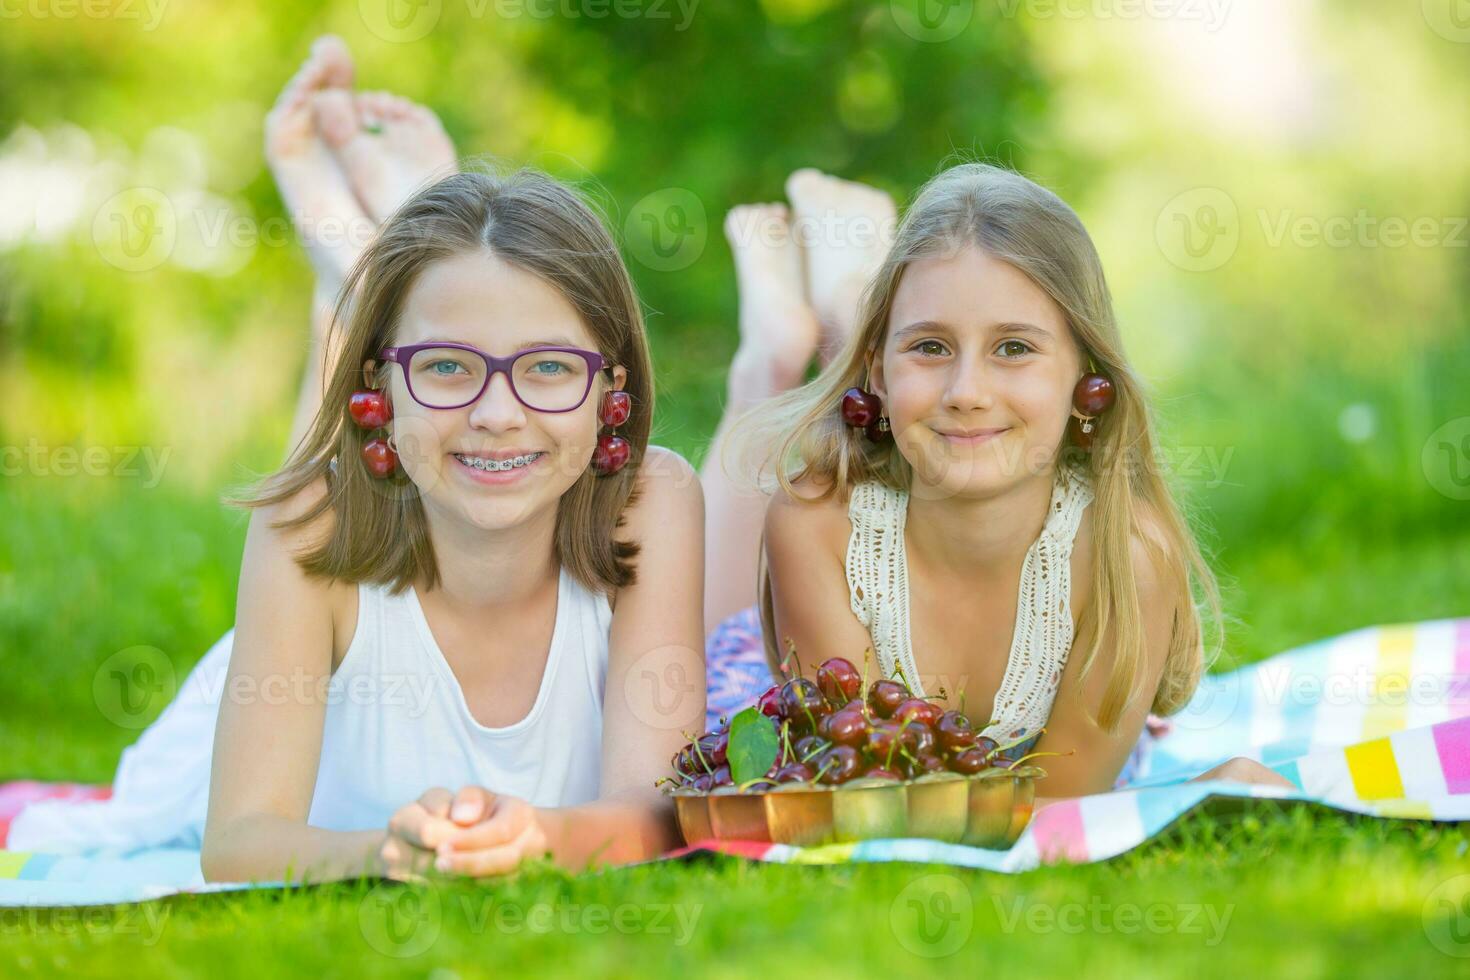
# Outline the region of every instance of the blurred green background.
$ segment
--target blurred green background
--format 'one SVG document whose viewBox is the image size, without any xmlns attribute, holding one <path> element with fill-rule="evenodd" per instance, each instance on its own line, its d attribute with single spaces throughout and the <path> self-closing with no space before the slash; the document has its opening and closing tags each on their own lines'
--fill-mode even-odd
<svg viewBox="0 0 1470 980">
<path fill-rule="evenodd" d="M 178 680 L 231 622 L 244 518 L 217 503 L 221 491 L 279 462 L 306 347 L 310 273 L 299 245 L 277 234 L 285 213 L 261 158 L 262 117 L 319 32 L 340 32 L 353 48 L 361 87 L 392 89 L 435 108 L 462 152 L 539 166 L 580 185 L 609 215 L 649 310 L 659 389 L 656 440 L 699 460 L 719 414 L 725 367 L 735 345 L 734 276 L 719 224 L 735 203 L 779 198 L 785 174 L 807 164 L 882 186 L 902 202 L 946 161 L 979 157 L 1015 166 L 1057 191 L 1081 213 L 1103 254 L 1131 355 L 1156 392 L 1167 467 L 1228 585 L 1230 664 L 1365 624 L 1470 614 L 1470 357 L 1468 31 L 1433 3 L 1050 4 L 1017 0 L 705 0 L 701 3 L 493 0 L 226 3 L 207 0 L 102 5 L 106 17 L 36 1 L 0 28 L 0 443 L 5 453 L 0 486 L 0 775 L 105 780 L 136 731 L 98 712 L 92 682 L 107 657 L 142 644 L 163 651 Z M 118 230 L 144 187 L 173 214 L 171 248 L 137 253 Z"/>
</svg>

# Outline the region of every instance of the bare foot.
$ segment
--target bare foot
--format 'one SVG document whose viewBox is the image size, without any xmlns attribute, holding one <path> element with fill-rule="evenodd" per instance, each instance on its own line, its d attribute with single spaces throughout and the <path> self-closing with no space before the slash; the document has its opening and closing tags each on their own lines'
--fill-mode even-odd
<svg viewBox="0 0 1470 980">
<path fill-rule="evenodd" d="M 351 187 L 372 217 L 381 224 L 417 190 L 458 170 L 454 147 L 434 112 L 404 98 L 384 92 L 350 93 L 338 90 L 320 92 L 315 98 L 316 118 L 324 138 L 345 171 Z"/>
<path fill-rule="evenodd" d="M 806 293 L 821 325 L 819 355 L 824 365 L 843 347 L 856 328 L 861 294 L 887 254 L 896 228 L 896 211 L 888 194 L 866 185 L 839 179 L 813 169 L 801 169 L 787 179 L 786 190 L 796 215 L 792 229 L 806 256 Z"/>
<path fill-rule="evenodd" d="M 318 292 L 335 294 L 374 227 L 348 183 L 347 177 L 316 129 L 312 101 L 321 92 L 335 88 L 345 91 L 353 82 L 353 66 L 344 43 L 333 35 L 317 39 L 305 63 L 286 85 L 265 121 L 265 157 L 298 233 L 319 278 Z"/>
<path fill-rule="evenodd" d="M 800 385 L 817 346 L 819 328 L 816 316 L 804 299 L 801 252 L 791 232 L 788 209 L 784 204 L 740 205 L 729 212 L 724 227 L 735 261 L 739 295 L 739 327 L 741 339 L 733 370 L 742 375 L 742 383 L 756 384 L 767 390 L 743 393 L 763 397 Z"/>
</svg>

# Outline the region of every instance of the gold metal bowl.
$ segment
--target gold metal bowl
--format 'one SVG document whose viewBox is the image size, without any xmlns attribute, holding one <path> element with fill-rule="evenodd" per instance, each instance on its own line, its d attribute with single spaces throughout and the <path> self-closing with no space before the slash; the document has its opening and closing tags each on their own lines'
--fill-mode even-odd
<svg viewBox="0 0 1470 980">
<path fill-rule="evenodd" d="M 885 838 L 926 838 L 992 849 L 1009 849 L 1029 822 L 1033 810 L 1036 780 L 1046 775 L 1039 767 L 1023 766 L 1014 769 L 996 768 L 968 777 L 950 773 L 934 774 L 903 782 L 860 778 L 838 787 L 800 783 L 787 783 L 768 790 L 742 792 L 727 786 L 707 794 L 678 789 L 672 793 L 682 834 L 688 844 L 710 839 L 781 843 L 802 846 Z"/>
</svg>

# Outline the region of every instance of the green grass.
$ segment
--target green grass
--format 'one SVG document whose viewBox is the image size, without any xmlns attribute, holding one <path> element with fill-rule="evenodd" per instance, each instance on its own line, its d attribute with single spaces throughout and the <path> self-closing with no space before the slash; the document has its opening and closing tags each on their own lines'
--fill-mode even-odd
<svg viewBox="0 0 1470 980">
<path fill-rule="evenodd" d="M 651 976 L 824 975 L 845 964 L 863 974 L 907 974 L 929 966 L 1130 975 L 1229 974 L 1265 969 L 1303 975 L 1447 972 L 1470 947 L 1449 930 L 1449 905 L 1434 903 L 1434 888 L 1470 868 L 1462 827 L 1363 820 L 1325 809 L 1279 810 L 1256 802 L 1241 816 L 1195 813 L 1134 852 L 1100 864 L 1046 868 L 1018 876 L 902 865 L 819 867 L 759 866 L 731 860 L 613 870 L 575 877 L 540 868 L 498 883 L 442 882 L 432 886 L 343 884 L 292 892 L 176 898 L 142 907 L 6 914 L 0 921 L 0 974 L 110 973 L 396 975 L 485 976 L 544 972 Z M 160 695 L 128 728 L 111 722 L 92 692 L 98 667 L 115 652 L 144 644 L 164 653 L 178 680 L 230 623 L 245 520 L 207 496 L 125 482 L 24 477 L 0 485 L 6 528 L 0 560 L 0 671 L 6 679 L 0 723 L 0 778 L 108 780 L 120 753 L 167 700 Z M 1221 558 L 1232 614 L 1228 666 L 1359 626 L 1466 613 L 1462 583 L 1470 581 L 1470 535 L 1425 534 L 1389 542 L 1304 532 L 1235 543 Z M 913 899 L 933 913 L 930 945 L 916 930 Z M 399 948 L 388 937 L 390 923 L 412 944 Z M 1462 879 L 1446 887 L 1454 897 L 1467 892 Z"/>
<path fill-rule="evenodd" d="M 1457 827 L 1384 823 L 1257 803 L 1236 820 L 1188 817 L 1160 839 L 1103 864 L 1052 867 L 1014 876 L 910 865 L 789 866 L 722 860 L 671 866 L 644 866 L 573 877 L 540 868 L 497 883 L 445 882 L 415 886 L 366 882 L 228 896 L 180 897 L 144 906 L 97 910 L 86 920 L 74 911 L 11 914 L 0 929 L 27 941 L 0 944 L 6 975 L 141 973 L 258 977 L 262 975 L 498 977 L 547 974 L 574 976 L 826 976 L 845 967 L 855 975 L 907 976 L 932 967 L 953 975 L 1049 976 L 1066 973 L 1133 977 L 1195 975 L 1240 977 L 1265 970 L 1295 976 L 1449 975 L 1470 944 L 1454 941 L 1448 906 L 1428 900 L 1436 887 L 1467 867 L 1467 838 Z M 932 916 L 921 933 L 913 900 Z"/>
</svg>

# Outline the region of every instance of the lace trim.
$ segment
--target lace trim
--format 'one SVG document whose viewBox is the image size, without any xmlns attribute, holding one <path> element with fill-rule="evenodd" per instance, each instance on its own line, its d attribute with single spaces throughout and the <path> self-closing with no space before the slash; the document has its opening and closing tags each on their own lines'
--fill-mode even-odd
<svg viewBox="0 0 1470 980">
<path fill-rule="evenodd" d="M 982 733 L 999 741 L 1010 741 L 1024 733 L 1037 731 L 1046 724 L 1075 634 L 1070 612 L 1071 594 L 1070 559 L 1083 512 L 1095 497 L 1085 474 L 1065 465 L 1059 471 L 1044 527 L 1024 558 L 1011 648 L 989 722 Z M 925 696 L 911 648 L 908 576 L 904 540 L 908 494 L 872 481 L 855 486 L 848 506 L 852 529 L 846 559 L 851 608 L 858 620 L 870 631 L 879 665 L 886 677 L 898 666 L 915 695 Z"/>
<path fill-rule="evenodd" d="M 845 561 L 852 612 L 869 631 L 882 675 L 891 677 L 898 665 L 911 691 L 922 698 L 924 694 L 910 644 L 908 577 L 904 541 L 908 493 L 874 482 L 864 482 L 853 488 L 848 511 L 852 528 Z"/>
</svg>

